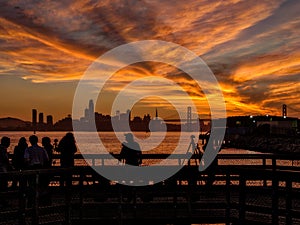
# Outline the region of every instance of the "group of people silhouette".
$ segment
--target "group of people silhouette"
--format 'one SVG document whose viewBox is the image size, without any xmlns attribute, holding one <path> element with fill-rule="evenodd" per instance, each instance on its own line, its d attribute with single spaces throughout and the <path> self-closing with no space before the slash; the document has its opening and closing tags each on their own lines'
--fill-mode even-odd
<svg viewBox="0 0 300 225">
<path fill-rule="evenodd" d="M 35 170 L 40 169 L 48 169 L 52 167 L 53 161 L 53 153 L 55 152 L 60 153 L 60 168 L 67 168 L 74 167 L 74 156 L 77 151 L 76 142 L 73 133 L 69 132 L 59 141 L 55 139 L 52 145 L 50 137 L 43 137 L 41 141 L 41 147 L 38 143 L 39 141 L 37 135 L 31 135 L 29 138 L 29 146 L 25 137 L 20 138 L 17 145 L 14 148 L 11 162 L 9 159 L 8 149 L 10 146 L 10 138 L 6 136 L 2 137 L 0 143 L 0 173 L 6 173 L 10 171 Z M 125 142 L 123 142 L 120 154 L 119 161 L 132 166 L 139 166 L 142 164 L 141 149 L 139 144 L 135 142 L 132 133 L 125 133 Z M 40 178 L 40 182 L 39 184 L 41 189 L 46 188 L 50 182 L 50 178 L 45 176 Z M 0 181 L 0 192 L 8 190 L 8 180 L 2 178 Z M 65 175 L 61 177 L 60 185 L 63 186 L 66 182 L 66 185 L 71 184 L 72 180 L 70 176 Z M 12 180 L 12 186 L 17 187 L 19 181 L 15 180 Z M 6 205 L 6 203 L 0 199 L 0 205 Z M 30 187 L 31 185 L 31 180 L 27 180 Z M 32 181 L 32 186 L 34 185 L 34 181 Z"/>
<path fill-rule="evenodd" d="M 75 139 L 72 133 L 67 133 L 57 144 L 58 140 L 54 140 L 54 145 L 51 144 L 51 139 L 48 137 L 43 137 L 41 141 L 42 145 L 41 147 L 38 143 L 38 137 L 35 135 L 30 135 L 29 140 L 30 146 L 28 146 L 27 141 L 25 137 L 21 137 L 18 142 L 14 149 L 12 158 L 11 163 L 8 156 L 8 149 L 10 145 L 10 138 L 6 136 L 2 137 L 0 143 L 0 173 L 5 173 L 9 171 L 18 171 L 27 170 L 46 169 L 52 167 L 53 159 L 53 152 L 55 151 L 60 153 L 60 164 L 62 168 L 68 168 L 74 166 L 74 155 L 77 150 Z M 0 182 L 0 191 L 6 191 L 8 187 L 8 183 L 7 179 L 2 178 Z M 50 180 L 45 177 L 45 179 L 41 179 L 41 186 L 48 186 Z M 18 182 L 13 180 L 12 186 L 16 187 Z M 0 205 L 5 205 L 7 202 L 0 200 Z M 30 180 L 29 183 L 30 186 Z"/>
<path fill-rule="evenodd" d="M 69 168 L 74 167 L 74 156 L 77 151 L 76 142 L 73 133 L 69 132 L 59 141 L 55 139 L 52 145 L 50 137 L 43 137 L 41 141 L 42 147 L 38 143 L 38 137 L 35 135 L 30 135 L 29 140 L 30 146 L 28 146 L 27 141 L 25 137 L 21 137 L 18 143 L 14 148 L 12 160 L 10 162 L 8 155 L 8 149 L 10 145 L 10 138 L 5 136 L 1 138 L 0 145 L 0 173 L 6 173 L 12 170 L 18 171 L 27 170 L 47 169 L 52 167 L 53 161 L 53 153 L 55 152 L 60 153 L 60 168 Z M 122 145 L 118 160 L 126 165 L 135 166 L 142 166 L 142 152 L 139 144 L 135 141 L 132 133 L 124 133 L 125 141 Z M 215 179 L 215 171 L 218 164 L 216 158 L 208 169 L 208 178 L 206 181 L 206 186 L 211 186 Z M 199 154 L 199 163 L 201 163 L 201 157 L 207 147 L 207 143 L 202 147 L 202 151 L 194 141 L 195 136 L 191 135 L 191 142 L 188 151 L 192 148 L 192 151 L 200 150 L 196 154 Z M 68 185 L 72 184 L 72 177 L 68 175 L 61 175 L 60 186 Z M 0 181 L 0 192 L 8 190 L 8 180 L 2 178 Z M 40 186 L 46 188 L 50 183 L 50 177 L 45 177 L 40 179 Z M 17 187 L 19 180 L 12 180 L 12 187 Z M 6 204 L 6 202 L 0 199 L 0 206 Z M 31 180 L 27 180 L 30 187 Z M 131 195 L 129 192 L 128 199 L 130 200 Z M 32 185 L 35 183 L 32 180 Z"/>
<path fill-rule="evenodd" d="M 6 172 L 10 170 L 38 169 L 47 168 L 51 168 L 53 161 L 53 152 L 55 151 L 61 154 L 60 160 L 61 166 L 65 168 L 74 166 L 74 155 L 77 150 L 75 139 L 72 133 L 68 133 L 60 140 L 58 145 L 52 145 L 50 137 L 43 137 L 41 142 L 42 146 L 38 145 L 38 137 L 35 135 L 30 135 L 29 140 L 30 146 L 28 146 L 27 141 L 25 137 L 21 137 L 18 142 L 14 149 L 11 163 L 10 163 L 7 150 L 10 145 L 10 138 L 5 136 L 1 138 L 0 149 L 0 172 Z M 54 140 L 54 144 L 58 142 L 58 140 Z"/>
</svg>

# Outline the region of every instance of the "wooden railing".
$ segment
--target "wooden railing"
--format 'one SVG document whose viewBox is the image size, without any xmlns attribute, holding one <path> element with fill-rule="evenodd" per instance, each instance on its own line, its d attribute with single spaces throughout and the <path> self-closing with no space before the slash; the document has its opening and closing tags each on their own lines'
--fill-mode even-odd
<svg viewBox="0 0 300 225">
<path fill-rule="evenodd" d="M 176 222 L 181 224 L 206 223 L 246 224 L 252 222 L 259 224 L 300 224 L 300 178 L 298 168 L 294 166 L 277 166 L 283 161 L 295 161 L 300 160 L 299 156 L 290 156 L 263 154 L 250 155 L 218 155 L 219 164 L 224 160 L 258 160 L 256 165 L 219 165 L 215 171 L 205 171 L 200 173 L 195 165 L 185 166 L 174 176 L 158 184 L 141 187 L 129 187 L 107 180 L 89 167 L 81 166 L 65 169 L 55 167 L 51 169 L 43 170 L 12 171 L 7 173 L 0 173 L 0 181 L 9 181 L 8 189 L 0 191 L 0 199 L 8 201 L 9 205 L 0 209 L 0 224 L 49 224 L 57 222 L 68 224 L 81 224 L 87 222 L 118 224 L 134 222 L 143 222 L 149 220 L 166 224 Z M 44 192 L 41 181 L 48 177 L 51 181 L 45 193 L 50 193 L 50 202 L 43 202 Z M 113 167 L 106 164 L 107 155 L 84 155 L 91 160 L 104 160 L 104 164 L 99 166 Z M 160 159 L 169 155 L 149 155 L 143 154 L 143 159 Z M 214 183 L 207 187 L 207 181 L 210 176 L 214 176 Z M 127 202 L 126 195 L 132 192 L 132 201 Z M 176 160 L 183 160 L 183 155 L 173 155 Z M 82 155 L 76 155 L 76 160 L 82 160 Z M 206 213 L 208 210 L 213 211 L 214 215 Z M 72 182 L 65 182 L 70 178 Z M 18 185 L 13 186 L 13 182 Z"/>
<path fill-rule="evenodd" d="M 296 170 L 300 170 L 300 154 L 290 154 L 286 155 L 282 154 L 218 154 L 217 156 L 218 164 L 221 165 L 252 166 L 261 166 L 264 168 L 283 169 Z M 171 154 L 173 155 L 165 154 L 143 154 L 142 157 L 144 164 L 147 165 L 152 164 L 150 160 L 158 161 L 169 157 L 168 160 L 173 160 L 173 165 L 182 165 L 182 163 L 187 163 L 189 157 L 191 165 L 199 164 L 199 155 L 195 155 L 191 156 L 186 154 Z M 87 160 L 91 166 L 109 165 L 109 161 L 113 159 L 118 160 L 120 154 L 85 154 L 84 156 L 80 154 L 75 154 L 75 161 L 82 161 Z M 59 161 L 60 155 L 58 154 L 54 154 L 52 159 Z M 58 166 L 61 164 L 57 163 L 54 165 Z M 82 164 L 77 163 L 78 166 Z"/>
<path fill-rule="evenodd" d="M 226 162 L 230 161 L 229 165 L 235 165 L 239 166 L 243 165 L 254 166 L 266 166 L 270 168 L 279 169 L 279 168 L 284 169 L 284 168 L 289 169 L 296 170 L 300 169 L 300 154 L 270 154 L 262 153 L 260 154 L 218 154 L 217 159 L 220 165 L 226 165 Z M 142 154 L 142 158 L 146 165 L 149 160 L 161 160 L 167 158 L 174 161 L 174 165 L 180 165 L 184 162 L 187 163 L 188 158 L 192 164 L 199 163 L 199 158 L 202 158 L 198 155 L 193 155 L 191 156 L 189 152 L 188 154 L 171 154 L 173 155 L 165 154 Z M 94 166 L 106 165 L 110 165 L 106 163 L 113 159 L 118 160 L 120 154 L 85 154 L 83 155 L 79 154 L 74 154 L 75 162 L 78 161 L 90 160 L 92 162 L 88 164 Z M 59 160 L 60 158 L 60 154 L 53 154 L 53 160 L 57 162 L 53 166 L 60 166 Z M 86 164 L 77 163 L 77 167 L 81 165 L 86 166 Z M 9 154 L 9 158 L 12 159 L 12 154 Z"/>
</svg>

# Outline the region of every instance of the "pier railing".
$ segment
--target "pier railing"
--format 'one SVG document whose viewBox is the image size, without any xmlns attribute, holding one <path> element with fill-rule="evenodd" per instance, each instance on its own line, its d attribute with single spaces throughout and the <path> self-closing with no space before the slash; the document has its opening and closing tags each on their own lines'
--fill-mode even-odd
<svg viewBox="0 0 300 225">
<path fill-rule="evenodd" d="M 300 158 L 289 156 L 276 156 L 257 154 L 245 156 L 251 160 L 258 160 L 258 165 L 222 165 L 222 160 L 245 160 L 241 157 L 230 155 L 218 155 L 219 167 L 214 171 L 205 171 L 200 173 L 196 165 L 185 166 L 174 176 L 158 184 L 141 187 L 127 187 L 115 181 L 109 181 L 94 171 L 91 167 L 83 166 L 67 169 L 55 167 L 51 169 L 41 170 L 12 171 L 0 174 L 0 180 L 9 182 L 7 188 L 0 190 L 0 224 L 81 224 L 85 223 L 94 224 L 104 223 L 111 224 L 138 224 L 142 223 L 155 224 L 172 224 L 215 223 L 238 224 L 300 224 L 300 178 L 297 166 L 280 166 L 274 167 L 274 163 L 279 164 L 287 160 L 296 162 Z M 208 180 L 213 176 L 213 182 L 208 186 Z M 96 166 L 114 167 L 106 164 L 98 166 L 96 160 Z M 82 160 L 82 156 L 78 155 L 75 160 Z M 95 160 L 102 159 L 98 155 Z M 91 155 L 91 160 L 96 157 Z"/>
<path fill-rule="evenodd" d="M 260 166 L 264 168 L 300 170 L 300 154 L 270 154 L 263 153 L 259 154 L 217 154 L 218 165 L 225 165 L 248 166 Z M 192 165 L 198 165 L 200 160 L 202 156 L 196 155 L 191 156 L 187 154 L 172 154 L 171 156 L 168 154 L 143 154 L 142 157 L 144 165 L 149 165 L 154 164 L 160 160 L 168 158 L 169 161 L 172 161 L 172 165 L 180 165 L 189 163 Z M 79 154 L 75 154 L 75 161 L 77 166 L 83 165 L 98 166 L 109 165 L 112 159 L 116 162 L 119 158 L 119 154 L 87 154 L 83 155 Z M 53 165 L 59 166 L 60 154 L 54 154 L 53 158 L 56 163 Z M 187 158 L 191 158 L 188 161 Z"/>
<path fill-rule="evenodd" d="M 298 172 L 277 170 L 240 168 L 233 166 L 220 166 L 214 173 L 214 182 L 210 186 L 206 186 L 208 178 L 213 174 L 207 172 L 199 173 L 196 166 L 186 166 L 174 176 L 158 184 L 141 187 L 128 187 L 115 182 L 110 182 L 95 172 L 89 167 L 78 167 L 70 169 L 57 169 L 2 173 L 0 179 L 18 182 L 15 188 L 10 184 L 7 190 L 0 191 L 0 199 L 7 201 L 7 206 L 2 206 L 0 213 L 0 224 L 81 224 L 85 223 L 134 224 L 150 221 L 154 224 L 158 223 L 163 224 L 177 223 L 182 224 L 206 223 L 247 224 L 300 224 L 300 177 Z M 49 186 L 45 187 L 40 183 L 46 178 L 50 178 Z M 70 177 L 71 182 L 67 182 Z"/>
<path fill-rule="evenodd" d="M 282 154 L 257 153 L 253 154 L 217 154 L 218 165 L 225 165 L 248 166 L 261 166 L 264 168 L 283 169 L 300 170 L 300 154 Z M 143 163 L 145 166 L 154 164 L 159 161 L 168 158 L 168 160 L 172 161 L 172 165 L 180 165 L 190 163 L 191 165 L 195 165 L 199 164 L 199 161 L 202 157 L 198 155 L 189 155 L 192 153 L 182 154 L 172 154 L 171 156 L 168 154 L 142 154 Z M 110 165 L 112 160 L 115 162 L 118 160 L 120 155 L 112 153 L 110 154 L 74 154 L 75 162 L 76 166 L 97 166 Z M 60 154 L 53 154 L 53 166 L 55 167 L 60 166 Z M 12 157 L 12 153 L 9 156 L 10 160 Z"/>
</svg>

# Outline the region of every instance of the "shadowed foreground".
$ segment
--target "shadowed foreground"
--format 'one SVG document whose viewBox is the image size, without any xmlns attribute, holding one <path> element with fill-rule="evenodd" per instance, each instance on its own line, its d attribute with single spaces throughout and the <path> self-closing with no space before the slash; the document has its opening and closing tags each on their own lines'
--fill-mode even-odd
<svg viewBox="0 0 300 225">
<path fill-rule="evenodd" d="M 119 224 L 179 224 L 212 223 L 241 224 L 300 224 L 300 194 L 299 189 L 300 179 L 298 167 L 277 167 L 265 165 L 241 166 L 219 166 L 215 173 L 215 179 L 213 183 L 208 185 L 208 178 L 213 175 L 207 172 L 199 173 L 196 165 L 185 166 L 185 167 L 174 176 L 158 184 L 141 187 L 128 187 L 114 182 L 110 182 L 95 172 L 90 167 L 80 166 L 70 169 L 64 169 L 54 168 L 50 170 L 15 172 L 0 175 L 1 180 L 5 179 L 18 181 L 17 187 L 9 186 L 8 191 L 0 193 L 1 198 L 6 200 L 8 205 L 0 208 L 0 224 Z M 46 177 L 51 179 L 50 185 L 44 188 L 37 184 Z M 72 184 L 66 182 L 62 185 L 62 180 L 72 177 Z"/>
</svg>

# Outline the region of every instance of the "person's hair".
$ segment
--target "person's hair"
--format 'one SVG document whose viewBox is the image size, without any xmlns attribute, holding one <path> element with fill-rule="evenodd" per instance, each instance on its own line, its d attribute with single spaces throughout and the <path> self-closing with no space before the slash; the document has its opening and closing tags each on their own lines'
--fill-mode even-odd
<svg viewBox="0 0 300 225">
<path fill-rule="evenodd" d="M 125 135 L 126 139 L 130 141 L 133 141 L 133 134 L 132 133 L 128 133 L 126 134 Z"/>
<path fill-rule="evenodd" d="M 29 140 L 32 146 L 33 145 L 38 143 L 38 137 L 35 135 L 31 135 L 29 138 Z"/>
<path fill-rule="evenodd" d="M 42 144 L 43 146 L 51 144 L 51 139 L 48 137 L 43 137 L 42 140 Z"/>
<path fill-rule="evenodd" d="M 3 145 L 5 147 L 9 147 L 10 143 L 10 138 L 9 138 L 5 136 L 1 138 L 1 145 Z"/>
<path fill-rule="evenodd" d="M 18 145 L 21 145 L 26 143 L 26 138 L 25 137 L 21 137 L 18 142 Z"/>
<path fill-rule="evenodd" d="M 65 138 L 69 141 L 75 142 L 75 139 L 73 133 L 69 132 L 67 134 L 66 132 Z"/>
</svg>

